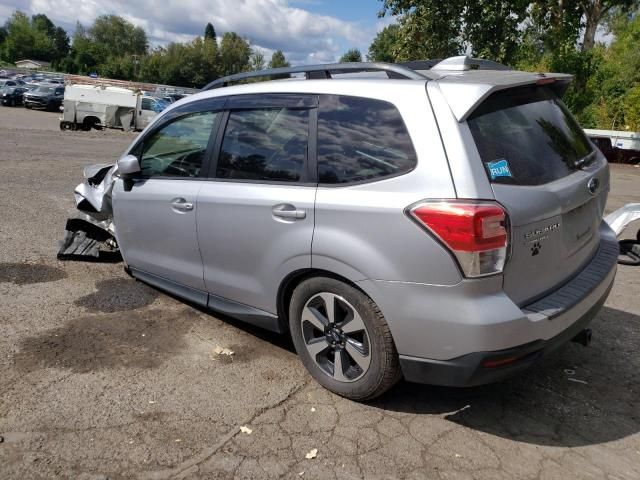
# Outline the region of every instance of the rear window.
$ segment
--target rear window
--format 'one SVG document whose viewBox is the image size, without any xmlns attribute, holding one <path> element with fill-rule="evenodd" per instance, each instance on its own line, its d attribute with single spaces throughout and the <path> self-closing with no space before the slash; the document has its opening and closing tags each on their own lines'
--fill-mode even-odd
<svg viewBox="0 0 640 480">
<path fill-rule="evenodd" d="M 583 131 L 558 97 L 548 87 L 525 87 L 492 94 L 467 121 L 490 181 L 496 183 L 518 185 L 541 185 L 559 179 L 568 175 L 591 158 L 587 158 L 593 150 Z"/>
<path fill-rule="evenodd" d="M 320 184 L 340 184 L 369 181 L 400 175 L 412 170 L 416 164 L 416 155 L 409 135 L 399 111 L 390 103 L 378 100 L 347 96 L 323 95 L 320 99 L 320 106 L 318 118 L 318 174 Z"/>
</svg>

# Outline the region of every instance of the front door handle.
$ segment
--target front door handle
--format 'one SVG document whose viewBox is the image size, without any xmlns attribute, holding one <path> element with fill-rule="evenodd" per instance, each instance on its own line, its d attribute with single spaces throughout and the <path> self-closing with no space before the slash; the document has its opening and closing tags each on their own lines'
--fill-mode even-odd
<svg viewBox="0 0 640 480">
<path fill-rule="evenodd" d="M 185 201 L 187 200 L 183 198 L 179 198 L 177 199 L 172 200 L 171 205 L 173 209 L 178 211 L 181 212 L 185 212 L 192 211 L 194 207 L 193 203 Z"/>
<path fill-rule="evenodd" d="M 274 216 L 280 218 L 293 220 L 302 219 L 306 219 L 306 214 L 305 210 L 297 209 L 294 205 L 288 204 L 280 204 L 273 207 L 272 212 Z"/>
</svg>

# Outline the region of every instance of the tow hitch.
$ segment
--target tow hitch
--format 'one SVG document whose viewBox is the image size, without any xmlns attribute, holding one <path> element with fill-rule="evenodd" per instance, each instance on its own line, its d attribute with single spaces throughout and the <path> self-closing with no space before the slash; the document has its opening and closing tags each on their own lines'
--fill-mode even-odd
<svg viewBox="0 0 640 480">
<path fill-rule="evenodd" d="M 592 337 L 592 330 L 589 328 L 585 328 L 587 329 L 584 329 L 579 333 L 572 339 L 572 342 L 578 343 L 586 347 L 591 343 Z"/>
</svg>

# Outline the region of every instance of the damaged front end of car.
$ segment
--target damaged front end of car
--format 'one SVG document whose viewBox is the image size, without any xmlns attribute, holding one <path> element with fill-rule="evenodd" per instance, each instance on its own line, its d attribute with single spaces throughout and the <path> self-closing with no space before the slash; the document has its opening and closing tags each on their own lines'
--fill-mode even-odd
<svg viewBox="0 0 640 480">
<path fill-rule="evenodd" d="M 117 170 L 117 165 L 92 165 L 84 168 L 85 181 L 76 187 L 74 191 L 76 206 L 79 212 L 68 218 L 65 229 L 65 235 L 60 245 L 57 257 L 62 260 L 78 260 L 116 262 L 122 259 L 117 243 L 113 221 L 113 214 L 111 200 L 111 194 L 114 183 L 114 176 Z"/>
</svg>

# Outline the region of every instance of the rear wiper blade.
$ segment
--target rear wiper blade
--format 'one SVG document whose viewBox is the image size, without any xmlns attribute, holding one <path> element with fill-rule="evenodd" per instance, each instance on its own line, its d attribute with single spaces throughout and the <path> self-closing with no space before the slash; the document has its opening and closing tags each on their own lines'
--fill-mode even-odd
<svg viewBox="0 0 640 480">
<path fill-rule="evenodd" d="M 574 162 L 574 166 L 576 169 L 580 169 L 586 166 L 591 163 L 591 162 L 595 157 L 596 153 L 597 152 L 593 151 L 592 152 L 580 159 Z"/>
</svg>

